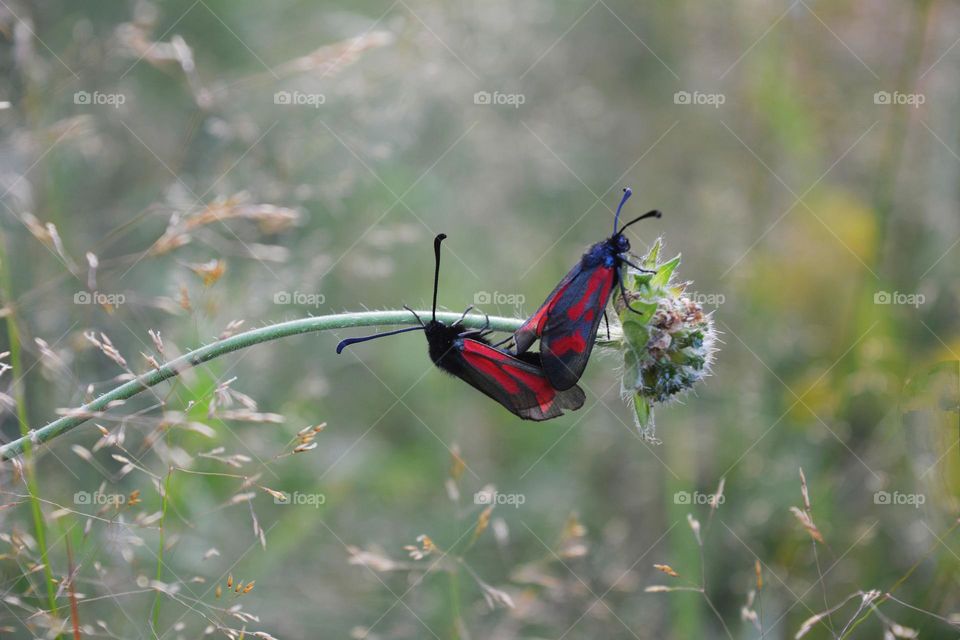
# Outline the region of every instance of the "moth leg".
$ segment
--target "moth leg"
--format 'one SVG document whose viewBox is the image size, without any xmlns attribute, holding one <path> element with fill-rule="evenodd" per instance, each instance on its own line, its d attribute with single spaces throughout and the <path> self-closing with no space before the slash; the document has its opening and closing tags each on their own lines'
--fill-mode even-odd
<svg viewBox="0 0 960 640">
<path fill-rule="evenodd" d="M 641 267 L 626 259 L 621 257 L 621 260 L 626 264 L 643 273 L 652 274 L 656 273 L 656 270 L 652 270 Z"/>
<path fill-rule="evenodd" d="M 455 324 L 459 324 L 464 320 L 466 316 L 474 307 L 475 306 L 471 305 L 466 308 L 461 316 Z"/>
<path fill-rule="evenodd" d="M 639 315 L 644 315 L 644 312 L 635 308 L 631 306 L 628 298 L 626 292 L 622 279 L 618 278 L 618 282 L 621 296 L 626 307 L 630 310 Z"/>
<path fill-rule="evenodd" d="M 607 312 L 608 311 L 604 310 L 603 318 L 605 323 L 607 336 L 607 340 L 610 341 L 611 339 L 610 329 L 608 317 Z"/>
<path fill-rule="evenodd" d="M 490 329 L 490 322 L 489 315 L 485 314 L 485 325 L 479 329 L 475 329 L 471 330 L 458 334 L 458 337 L 481 336 Z"/>
<path fill-rule="evenodd" d="M 403 305 L 403 308 L 410 312 L 416 319 L 420 324 L 421 326 L 425 326 L 422 320 L 418 314 L 412 309 L 406 305 Z"/>
</svg>

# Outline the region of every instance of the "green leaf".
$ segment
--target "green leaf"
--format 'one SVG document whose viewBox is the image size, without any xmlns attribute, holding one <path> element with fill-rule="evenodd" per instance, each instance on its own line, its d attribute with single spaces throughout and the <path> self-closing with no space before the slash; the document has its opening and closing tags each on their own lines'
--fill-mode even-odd
<svg viewBox="0 0 960 640">
<path fill-rule="evenodd" d="M 624 338 L 627 346 L 636 351 L 645 352 L 646 346 L 649 339 L 649 331 L 647 326 L 644 322 L 627 320 L 622 322 Z M 633 315 L 637 315 L 627 311 Z"/>
<path fill-rule="evenodd" d="M 663 287 L 667 285 L 676 267 L 680 264 L 681 255 L 679 254 L 669 261 L 662 264 L 658 269 L 656 274 L 652 276 L 650 286 L 656 288 Z"/>
<path fill-rule="evenodd" d="M 639 360 L 636 352 L 632 349 L 626 349 L 623 354 L 624 358 L 624 374 L 622 380 L 622 389 L 625 391 L 633 391 L 633 382 L 628 383 L 628 381 L 633 381 L 637 379 L 639 375 Z"/>
<path fill-rule="evenodd" d="M 642 261 L 642 266 L 649 269 L 656 269 L 657 261 L 662 244 L 662 238 L 658 238 Z"/>
<path fill-rule="evenodd" d="M 633 401 L 635 414 L 636 424 L 639 430 L 643 433 L 647 433 L 653 425 L 653 411 L 650 402 L 639 394 L 634 394 Z"/>
<path fill-rule="evenodd" d="M 623 376 L 621 380 L 621 393 L 625 397 L 631 394 L 636 394 L 636 384 L 641 380 L 642 370 L 640 364 L 640 360 L 641 354 L 628 347 L 623 353 L 624 359 L 624 363 Z"/>
<path fill-rule="evenodd" d="M 679 284 L 675 284 L 667 288 L 668 294 L 672 297 L 678 298 L 682 296 L 687 288 L 691 283 L 690 281 Z"/>
<path fill-rule="evenodd" d="M 621 324 L 632 323 L 648 324 L 657 309 L 658 305 L 656 301 L 651 302 L 647 302 L 640 300 L 633 300 L 629 303 L 635 311 L 625 308 L 620 313 Z"/>
<path fill-rule="evenodd" d="M 634 271 L 630 270 L 627 275 L 632 278 L 632 283 L 628 280 L 624 281 L 629 290 L 634 291 L 643 291 L 649 289 L 651 280 L 653 274 Z"/>
</svg>

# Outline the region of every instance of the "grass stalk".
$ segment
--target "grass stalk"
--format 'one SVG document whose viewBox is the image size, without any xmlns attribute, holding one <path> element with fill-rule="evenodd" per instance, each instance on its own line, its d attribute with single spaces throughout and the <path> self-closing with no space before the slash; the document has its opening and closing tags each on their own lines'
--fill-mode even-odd
<svg viewBox="0 0 960 640">
<path fill-rule="evenodd" d="M 388 310 L 338 314 L 298 319 L 249 330 L 196 349 L 107 392 L 90 402 L 37 430 L 23 433 L 22 437 L 0 447 L 0 461 L 23 454 L 33 445 L 42 444 L 70 431 L 106 410 L 114 404 L 128 399 L 189 369 L 229 353 L 258 344 L 291 336 L 314 332 L 347 328 L 395 325 L 414 325 L 419 323 L 409 310 Z M 523 320 L 514 318 L 494 317 L 472 314 L 464 317 L 462 323 L 465 328 L 483 328 L 489 321 L 489 329 L 511 332 L 521 327 Z M 437 320 L 452 324 L 462 316 L 459 312 L 437 312 Z M 417 311 L 421 317 L 429 317 L 430 311 Z M 26 422 L 21 420 L 21 428 L 26 429 Z"/>
<path fill-rule="evenodd" d="M 11 371 L 14 381 L 11 389 L 16 405 L 16 411 L 21 437 L 17 442 L 22 442 L 18 451 L 23 453 L 23 472 L 29 496 L 34 532 L 40 555 L 49 608 L 52 615 L 57 617 L 56 594 L 46 541 L 46 530 L 39 498 L 39 491 L 29 433 L 29 419 L 26 402 L 25 385 L 20 336 L 17 324 L 12 282 L 6 249 L 6 237 L 0 239 L 0 285 L 3 304 L 8 308 L 5 324 L 9 346 Z"/>
<path fill-rule="evenodd" d="M 162 500 L 161 517 L 159 523 L 159 540 L 157 554 L 157 563 L 155 575 L 155 581 L 160 582 L 163 576 L 163 564 L 167 510 L 169 497 L 170 483 L 173 469 L 169 469 L 165 479 Z M 161 602 L 161 592 L 157 591 L 152 609 L 152 622 L 154 630 L 159 629 L 159 618 Z"/>
</svg>

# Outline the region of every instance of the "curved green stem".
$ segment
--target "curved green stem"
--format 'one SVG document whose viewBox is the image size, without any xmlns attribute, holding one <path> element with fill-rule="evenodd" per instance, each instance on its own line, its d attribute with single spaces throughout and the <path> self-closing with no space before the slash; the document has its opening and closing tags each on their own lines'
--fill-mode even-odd
<svg viewBox="0 0 960 640">
<path fill-rule="evenodd" d="M 40 555 L 50 610 L 54 616 L 58 615 L 55 590 L 46 539 L 46 527 L 39 499 L 40 492 L 29 437 L 25 373 L 22 362 L 21 351 L 21 343 L 14 301 L 12 275 L 4 238 L 0 238 L 0 290 L 3 302 L 11 307 L 5 319 L 10 355 L 10 366 L 15 381 L 12 387 L 21 436 L 20 440 L 25 441 L 23 449 L 25 456 L 23 468 L 24 477 L 30 498 L 31 512 L 34 525 L 34 531 Z"/>
<path fill-rule="evenodd" d="M 64 416 L 29 434 L 0 447 L 0 461 L 19 455 L 31 445 L 39 445 L 73 429 L 110 407 L 187 370 L 226 354 L 261 343 L 304 333 L 346 328 L 391 325 L 413 325 L 419 323 L 409 311 L 391 310 L 340 314 L 306 318 L 284 322 L 244 332 L 191 351 L 116 388 Z M 489 328 L 498 331 L 512 332 L 520 327 L 524 320 L 504 317 L 489 317 Z M 486 326 L 488 317 L 472 313 L 462 320 L 463 327 L 477 329 Z M 458 320 L 462 314 L 449 312 L 437 312 L 437 319 L 449 324 Z M 430 311 L 416 311 L 423 318 L 429 318 Z"/>
</svg>

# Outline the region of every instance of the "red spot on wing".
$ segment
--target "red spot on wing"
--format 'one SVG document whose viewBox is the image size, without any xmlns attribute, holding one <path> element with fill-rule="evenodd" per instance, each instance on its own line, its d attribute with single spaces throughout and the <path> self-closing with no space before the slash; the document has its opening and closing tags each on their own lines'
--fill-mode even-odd
<svg viewBox="0 0 960 640">
<path fill-rule="evenodd" d="M 614 283 L 614 279 L 612 277 L 608 277 L 603 283 L 599 294 L 600 308 L 601 313 L 607 302 L 609 298 L 612 287 Z M 588 322 L 592 320 L 593 316 L 591 312 Z"/>
<path fill-rule="evenodd" d="M 483 344 L 468 340 L 464 342 L 463 354 L 468 363 L 492 378 L 506 391 L 512 395 L 520 392 L 520 383 L 533 392 L 542 412 L 547 414 L 556 396 L 556 390 L 552 388 L 545 376 L 529 372 L 514 364 L 511 357 Z"/>
<path fill-rule="evenodd" d="M 553 308 L 561 298 L 569 287 L 569 283 L 556 291 L 541 307 L 534 315 L 530 317 L 517 332 L 531 332 L 538 337 L 541 337 Z"/>
<path fill-rule="evenodd" d="M 569 333 L 555 337 L 550 342 L 550 350 L 553 355 L 559 357 L 571 352 L 579 354 L 584 352 L 587 347 L 587 338 L 597 313 L 603 310 L 596 307 L 587 307 L 588 303 L 594 299 L 594 294 L 599 291 L 599 296 L 595 299 L 601 304 L 605 304 L 614 280 L 610 277 L 612 270 L 608 268 L 598 268 L 590 277 L 585 291 L 581 298 L 568 311 L 568 317 L 576 323 L 575 329 Z"/>
<path fill-rule="evenodd" d="M 463 354 L 468 363 L 487 375 L 497 382 L 507 393 L 513 394 L 517 393 L 520 389 L 515 380 L 508 375 L 497 363 L 490 359 L 490 352 L 497 353 L 489 347 L 484 348 L 471 341 L 465 341 Z"/>
<path fill-rule="evenodd" d="M 604 282 L 603 286 L 601 290 L 601 299 L 605 300 L 609 297 L 610 291 L 614 283 L 614 278 L 607 278 Z"/>
<path fill-rule="evenodd" d="M 568 317 L 572 320 L 578 320 L 584 313 L 588 304 L 589 304 L 598 290 L 608 293 L 612 283 L 612 268 L 600 267 L 590 274 L 586 288 L 577 302 L 568 309 Z M 605 302 L 607 296 L 601 296 L 601 299 Z"/>
<path fill-rule="evenodd" d="M 582 335 L 578 332 L 574 332 L 552 340 L 550 342 L 550 350 L 553 355 L 559 357 L 569 352 L 582 353 L 586 347 L 586 341 Z"/>
<path fill-rule="evenodd" d="M 508 365 L 510 368 L 510 374 L 518 379 L 534 393 L 542 412 L 547 413 L 556 395 L 556 391 L 551 387 L 545 376 L 533 374 L 527 371 Z"/>
<path fill-rule="evenodd" d="M 549 310 L 551 305 L 544 305 L 526 324 L 532 325 L 533 330 L 537 336 L 541 336 L 546 319 Z"/>
</svg>

